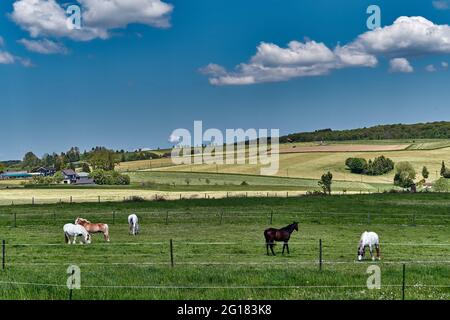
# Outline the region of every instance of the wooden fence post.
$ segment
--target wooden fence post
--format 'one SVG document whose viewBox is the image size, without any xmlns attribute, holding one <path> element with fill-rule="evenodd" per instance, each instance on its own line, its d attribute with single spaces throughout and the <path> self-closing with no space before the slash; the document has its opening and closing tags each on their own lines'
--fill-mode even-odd
<svg viewBox="0 0 450 320">
<path fill-rule="evenodd" d="M 72 204 L 73 198 L 72 200 L 72 196 L 70 196 L 70 204 Z"/>
<path fill-rule="evenodd" d="M 35 203 L 35 199 L 36 198 L 32 197 L 32 205 L 36 204 Z"/>
<path fill-rule="evenodd" d="M 220 225 L 222 225 L 223 219 L 223 210 L 221 210 L 220 217 Z"/>
<path fill-rule="evenodd" d="M 168 209 L 166 212 L 166 215 L 165 224 L 168 225 L 169 213 Z"/>
<path fill-rule="evenodd" d="M 272 225 L 273 221 L 273 209 L 271 209 L 270 220 L 270 225 Z"/>
<path fill-rule="evenodd" d="M 113 224 L 115 224 L 115 213 L 114 209 L 112 213 L 113 219 Z"/>
<path fill-rule="evenodd" d="M 172 269 L 174 267 L 174 263 L 173 248 L 173 242 L 171 238 L 170 241 L 170 253 L 171 265 Z"/>
<path fill-rule="evenodd" d="M 403 273 L 402 290 L 402 300 L 405 300 L 405 290 L 406 282 L 405 284 L 406 276 L 406 268 L 405 264 L 403 264 L 403 268 L 402 273 Z"/>
<path fill-rule="evenodd" d="M 322 271 L 323 257 L 323 256 L 322 239 L 319 239 L 319 270 Z"/>
<path fill-rule="evenodd" d="M 72 300 L 73 291 L 74 279 L 75 270 L 72 270 L 72 281 L 71 285 L 69 289 L 69 300 Z"/>
<path fill-rule="evenodd" d="M 2 240 L 2 269 L 5 270 L 5 266 L 6 250 L 6 241 L 4 240 Z"/>
</svg>

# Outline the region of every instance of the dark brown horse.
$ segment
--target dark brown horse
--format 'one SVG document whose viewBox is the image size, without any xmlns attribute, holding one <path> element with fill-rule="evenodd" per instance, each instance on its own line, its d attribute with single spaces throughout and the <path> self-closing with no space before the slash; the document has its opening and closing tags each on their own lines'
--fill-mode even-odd
<svg viewBox="0 0 450 320">
<path fill-rule="evenodd" d="M 286 247 L 288 255 L 289 252 L 288 242 L 292 233 L 294 230 L 298 231 L 298 222 L 293 222 L 293 223 L 283 228 L 279 229 L 269 228 L 264 231 L 264 235 L 266 242 L 266 247 L 267 255 L 269 255 L 269 247 L 270 247 L 272 254 L 275 255 L 273 248 L 275 241 L 280 241 L 284 242 L 283 246 L 282 255 Z"/>
</svg>

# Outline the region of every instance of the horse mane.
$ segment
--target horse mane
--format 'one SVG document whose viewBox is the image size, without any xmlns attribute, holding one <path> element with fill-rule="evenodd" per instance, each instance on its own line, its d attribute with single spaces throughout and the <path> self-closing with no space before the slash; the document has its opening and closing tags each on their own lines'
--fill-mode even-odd
<svg viewBox="0 0 450 320">
<path fill-rule="evenodd" d="M 81 221 L 79 222 L 90 223 L 88 224 L 92 223 L 86 219 L 78 217 L 76 220 Z"/>
<path fill-rule="evenodd" d="M 297 223 L 292 223 L 280 229 L 281 230 L 289 230 Z"/>
</svg>

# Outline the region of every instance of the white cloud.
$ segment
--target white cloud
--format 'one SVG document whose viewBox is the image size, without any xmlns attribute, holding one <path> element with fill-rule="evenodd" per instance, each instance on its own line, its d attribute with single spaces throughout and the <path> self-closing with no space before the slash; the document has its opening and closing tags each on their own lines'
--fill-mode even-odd
<svg viewBox="0 0 450 320">
<path fill-rule="evenodd" d="M 172 143 L 179 143 L 181 139 L 181 138 L 182 137 L 178 136 L 171 134 L 169 137 L 169 142 Z"/>
<path fill-rule="evenodd" d="M 332 50 L 324 44 L 309 40 L 304 42 L 292 41 L 284 48 L 272 43 L 262 42 L 256 49 L 256 54 L 246 63 L 242 63 L 236 66 L 233 71 L 228 71 L 222 66 L 215 64 L 210 64 L 199 70 L 203 73 L 209 75 L 210 83 L 216 85 L 240 85 L 267 82 L 285 81 L 294 78 L 329 74 L 332 70 L 353 67 L 375 67 L 378 63 L 378 57 L 386 57 L 391 59 L 391 72 L 412 72 L 413 70 L 407 58 L 435 54 L 450 54 L 450 27 L 446 25 L 437 25 L 422 17 L 400 17 L 391 25 L 366 32 L 360 35 L 353 41 L 344 45 L 338 45 Z"/>
<path fill-rule="evenodd" d="M 408 60 L 404 58 L 395 58 L 390 60 L 390 72 L 397 72 L 406 73 L 410 73 L 414 71 Z"/>
<path fill-rule="evenodd" d="M 34 40 L 22 39 L 17 41 L 19 43 L 25 46 L 26 49 L 30 51 L 39 53 L 44 54 L 66 54 L 68 51 L 66 47 L 63 44 L 52 41 L 47 39 L 39 40 Z"/>
<path fill-rule="evenodd" d="M 431 65 L 427 65 L 425 68 L 426 71 L 429 72 L 435 72 L 437 71 L 434 65 L 430 64 Z"/>
<path fill-rule="evenodd" d="M 11 64 L 15 63 L 15 59 L 13 55 L 12 55 L 8 52 L 4 51 L 0 51 L 0 64 Z"/>
<path fill-rule="evenodd" d="M 105 39 L 109 37 L 111 29 L 120 28 L 125 28 L 128 24 L 135 23 L 144 24 L 159 27 L 169 27 L 169 16 L 173 8 L 171 5 L 158 0 L 78 0 L 81 6 L 82 18 L 81 17 L 82 25 L 81 29 L 70 29 L 67 25 L 67 16 L 64 8 L 59 5 L 55 0 L 16 0 L 13 5 L 13 11 L 10 16 L 20 27 L 29 32 L 30 36 L 34 38 L 43 37 L 69 38 L 73 40 L 82 41 L 87 41 L 98 38 Z"/>
<path fill-rule="evenodd" d="M 448 69 L 449 65 L 448 62 L 443 61 L 442 63 L 441 61 L 441 64 L 442 68 L 447 69 Z"/>
<path fill-rule="evenodd" d="M 432 0 L 433 7 L 439 10 L 448 10 L 450 7 L 450 1 L 448 0 L 434 0 L 433 2 Z"/>
<path fill-rule="evenodd" d="M 4 46 L 4 41 L 3 37 L 0 36 L 0 47 Z"/>
</svg>

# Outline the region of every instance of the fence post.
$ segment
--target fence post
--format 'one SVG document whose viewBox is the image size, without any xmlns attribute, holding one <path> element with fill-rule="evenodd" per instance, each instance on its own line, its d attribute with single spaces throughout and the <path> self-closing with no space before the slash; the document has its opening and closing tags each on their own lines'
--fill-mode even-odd
<svg viewBox="0 0 450 320">
<path fill-rule="evenodd" d="M 270 225 L 272 225 L 273 221 L 273 209 L 271 209 L 270 220 Z"/>
<path fill-rule="evenodd" d="M 406 276 L 405 278 L 406 272 L 406 266 L 407 265 L 403 264 L 403 274 L 402 289 L 402 300 L 405 300 L 405 280 Z"/>
<path fill-rule="evenodd" d="M 2 269 L 5 270 L 5 265 L 6 249 L 6 241 L 4 240 L 2 240 Z"/>
<path fill-rule="evenodd" d="M 415 223 L 416 218 L 415 220 L 416 216 L 414 212 L 413 214 L 412 219 L 412 226 L 416 226 L 416 221 Z"/>
<path fill-rule="evenodd" d="M 322 260 L 323 254 L 322 243 L 322 239 L 319 239 L 319 271 L 322 271 L 322 264 L 323 264 Z"/>
<path fill-rule="evenodd" d="M 369 212 L 368 215 L 368 224 L 371 224 L 371 217 Z"/>
<path fill-rule="evenodd" d="M 72 270 L 72 284 L 70 288 L 69 289 L 69 300 L 72 300 L 73 290 L 74 280 L 74 276 L 75 270 Z"/>
<path fill-rule="evenodd" d="M 112 213 L 113 219 L 113 224 L 115 224 L 115 213 L 114 209 Z"/>
<path fill-rule="evenodd" d="M 72 204 L 72 200 L 73 200 L 71 195 L 70 198 L 70 204 Z"/>
<path fill-rule="evenodd" d="M 179 199 L 180 200 L 182 200 L 182 194 L 180 192 Z"/>
<path fill-rule="evenodd" d="M 12 227 L 15 228 L 17 227 L 17 223 L 16 212 L 14 212 L 13 215 L 13 223 Z"/>
<path fill-rule="evenodd" d="M 53 212 L 53 219 L 55 223 L 56 221 L 56 212 Z"/>
<path fill-rule="evenodd" d="M 35 203 L 35 200 L 33 196 L 32 198 L 32 205 L 36 204 Z"/>
<path fill-rule="evenodd" d="M 100 200 L 100 196 L 98 196 L 98 203 L 102 202 Z"/>
<path fill-rule="evenodd" d="M 223 219 L 223 210 L 221 210 L 220 217 L 220 225 L 222 225 Z"/>
<path fill-rule="evenodd" d="M 173 249 L 173 242 L 171 238 L 170 240 L 170 252 L 171 266 L 173 269 L 174 265 Z"/>
<path fill-rule="evenodd" d="M 168 225 L 169 213 L 168 209 L 166 212 L 166 215 L 165 224 Z"/>
</svg>

